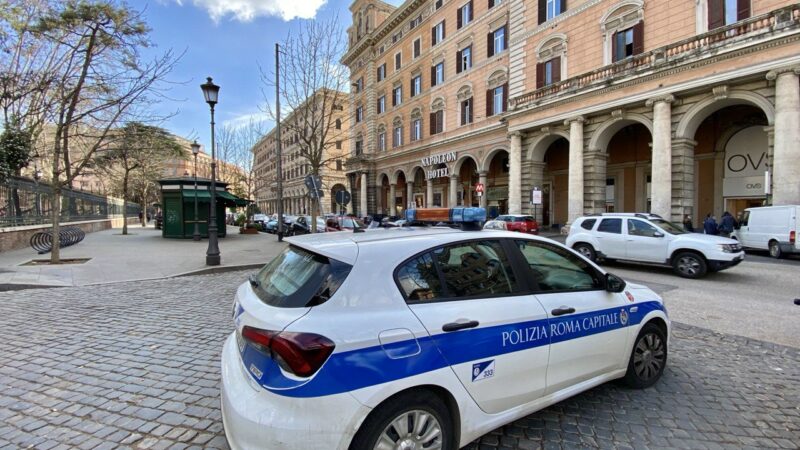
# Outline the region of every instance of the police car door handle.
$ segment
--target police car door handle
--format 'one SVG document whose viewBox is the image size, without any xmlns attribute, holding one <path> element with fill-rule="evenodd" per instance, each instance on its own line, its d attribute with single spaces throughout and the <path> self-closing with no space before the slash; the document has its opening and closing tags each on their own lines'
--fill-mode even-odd
<svg viewBox="0 0 800 450">
<path fill-rule="evenodd" d="M 558 316 L 575 313 L 575 308 L 563 306 L 552 310 L 551 313 L 554 316 Z"/>
<path fill-rule="evenodd" d="M 442 330 L 445 332 L 451 332 L 460 330 L 465 329 L 474 328 L 478 326 L 479 322 L 475 320 L 471 320 L 473 321 L 457 322 L 447 323 L 442 326 Z"/>
</svg>

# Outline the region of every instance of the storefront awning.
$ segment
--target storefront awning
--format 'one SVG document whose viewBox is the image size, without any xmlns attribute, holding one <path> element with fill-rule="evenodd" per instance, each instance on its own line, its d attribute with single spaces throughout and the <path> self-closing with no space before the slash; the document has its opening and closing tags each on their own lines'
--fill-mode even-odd
<svg viewBox="0 0 800 450">
<path fill-rule="evenodd" d="M 196 197 L 200 200 L 204 199 L 206 200 L 210 200 L 210 192 L 207 190 L 201 190 L 185 189 L 181 192 L 184 198 L 193 199 Z"/>
</svg>

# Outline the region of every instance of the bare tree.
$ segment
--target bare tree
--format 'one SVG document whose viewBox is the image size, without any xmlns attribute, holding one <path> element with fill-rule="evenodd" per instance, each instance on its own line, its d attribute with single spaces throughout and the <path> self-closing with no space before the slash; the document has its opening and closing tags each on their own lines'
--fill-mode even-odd
<svg viewBox="0 0 800 450">
<path fill-rule="evenodd" d="M 345 35 L 338 22 L 338 17 L 327 21 L 304 21 L 298 31 L 288 36 L 282 45 L 279 91 L 281 109 L 289 112 L 281 123 L 283 136 L 296 137 L 300 157 L 307 162 L 313 175 L 320 175 L 320 170 L 330 161 L 329 152 L 338 141 L 343 139 L 341 127 L 336 128 L 336 119 L 341 117 L 347 98 L 346 90 L 349 82 L 349 71 L 340 61 L 347 47 Z M 268 74 L 261 70 L 265 94 L 271 94 L 270 87 L 274 90 L 276 83 L 274 74 Z M 316 231 L 317 204 L 312 203 L 312 229 Z M 277 114 L 267 100 L 267 111 L 274 120 Z"/>
<path fill-rule="evenodd" d="M 32 29 L 34 36 L 54 46 L 55 60 L 61 61 L 50 80 L 45 119 L 54 129 L 48 152 L 51 166 L 53 241 L 51 263 L 57 264 L 60 260 L 60 248 L 58 238 L 62 210 L 61 195 L 85 169 L 93 164 L 97 152 L 105 146 L 113 130 L 142 112 L 153 95 L 158 93 L 157 88 L 173 68 L 177 59 L 170 50 L 151 61 L 145 61 L 140 53 L 141 49 L 150 45 L 148 38 L 149 30 L 140 13 L 114 0 L 67 0 L 44 15 Z"/>
<path fill-rule="evenodd" d="M 118 190 L 123 200 L 123 224 L 122 235 L 128 235 L 127 212 L 128 202 L 134 194 L 131 188 L 134 180 L 138 181 L 135 186 L 144 191 L 139 192 L 144 202 L 143 206 L 141 226 L 146 226 L 146 211 L 147 191 L 150 185 L 149 178 L 153 172 L 163 173 L 164 164 L 167 159 L 183 157 L 182 148 L 171 134 L 160 128 L 137 122 L 132 122 L 127 124 L 113 136 L 109 136 L 110 144 L 96 157 L 96 166 L 111 176 L 118 186 Z"/>
</svg>

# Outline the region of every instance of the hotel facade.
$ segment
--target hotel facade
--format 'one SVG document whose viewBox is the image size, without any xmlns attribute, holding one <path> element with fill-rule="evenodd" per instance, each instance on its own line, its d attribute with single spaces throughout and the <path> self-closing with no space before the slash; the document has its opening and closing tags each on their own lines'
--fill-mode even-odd
<svg viewBox="0 0 800 450">
<path fill-rule="evenodd" d="M 377 0 L 357 0 L 350 5 L 354 23 L 348 31 L 349 49 L 342 61 L 351 71 L 350 155 L 346 166 L 348 190 L 352 190 L 356 214 L 398 214 L 408 207 L 470 205 L 487 207 L 491 213 L 535 214 L 543 226 L 558 228 L 587 213 L 648 211 L 680 221 L 688 215 L 698 224 L 704 216 L 765 204 L 800 204 L 800 4 L 774 0 L 408 0 L 397 8 Z M 542 199 L 532 206 L 533 190 Z"/>
</svg>

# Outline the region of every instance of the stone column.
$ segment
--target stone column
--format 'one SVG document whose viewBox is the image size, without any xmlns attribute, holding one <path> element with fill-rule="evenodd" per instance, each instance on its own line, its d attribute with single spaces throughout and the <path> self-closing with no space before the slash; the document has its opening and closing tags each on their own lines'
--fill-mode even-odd
<svg viewBox="0 0 800 450">
<path fill-rule="evenodd" d="M 425 205 L 429 208 L 433 206 L 433 181 L 432 179 L 428 179 L 427 181 L 426 179 L 426 198 Z"/>
<path fill-rule="evenodd" d="M 390 186 L 388 206 L 389 210 L 389 215 L 394 217 L 397 213 L 396 206 L 395 200 L 396 202 L 396 183 L 391 183 Z"/>
<path fill-rule="evenodd" d="M 800 168 L 800 159 L 797 154 L 800 147 L 800 86 L 797 81 L 800 73 L 800 67 L 773 71 L 767 74 L 767 80 L 775 80 L 775 99 L 776 106 L 774 128 L 774 143 L 772 173 L 772 205 L 800 204 L 800 183 L 797 178 Z"/>
<path fill-rule="evenodd" d="M 672 217 L 672 151 L 671 103 L 675 100 L 671 94 L 666 96 L 648 100 L 647 105 L 653 107 L 654 118 L 653 123 L 653 138 L 651 172 L 651 212 L 667 219 Z"/>
<path fill-rule="evenodd" d="M 584 155 L 585 181 L 584 192 L 587 198 L 589 206 L 586 212 L 596 214 L 605 212 L 606 204 L 606 192 L 607 162 L 608 154 L 604 151 L 596 149 L 589 149 Z"/>
<path fill-rule="evenodd" d="M 583 117 L 577 117 L 566 121 L 564 125 L 568 125 L 570 129 L 569 146 L 568 217 L 568 224 L 572 224 L 575 220 L 584 214 L 584 163 L 583 159 L 584 147 L 584 129 L 583 125 L 585 121 Z"/>
<path fill-rule="evenodd" d="M 452 208 L 453 207 L 457 206 L 458 197 L 457 192 L 459 179 L 458 175 L 450 175 L 450 183 L 449 198 L 449 202 L 448 207 Z"/>
<path fill-rule="evenodd" d="M 479 172 L 479 183 L 484 186 L 484 191 L 480 197 L 479 203 L 480 207 L 485 208 L 487 207 L 487 197 L 486 188 L 488 172 Z"/>
<path fill-rule="evenodd" d="M 406 197 L 406 203 L 405 208 L 407 209 L 411 208 L 411 204 L 412 205 L 414 200 L 413 196 L 414 188 L 414 183 L 412 182 L 407 182 L 406 185 L 407 196 Z"/>
<path fill-rule="evenodd" d="M 697 215 L 695 211 L 695 162 L 694 157 L 696 141 L 689 139 L 681 138 L 677 138 L 672 141 L 672 220 L 681 223 L 685 215 L 690 215 L 693 220 L 697 219 Z"/>
<path fill-rule="evenodd" d="M 522 133 L 518 132 L 513 132 L 509 134 L 510 140 L 509 165 L 509 197 L 508 210 L 509 214 L 521 214 L 522 210 L 521 199 L 521 162 L 522 140 Z"/>
<path fill-rule="evenodd" d="M 360 176 L 361 177 L 360 184 L 360 208 L 359 215 L 363 217 L 367 215 L 368 203 L 368 194 L 367 187 L 368 181 L 366 172 L 362 172 Z"/>
</svg>

